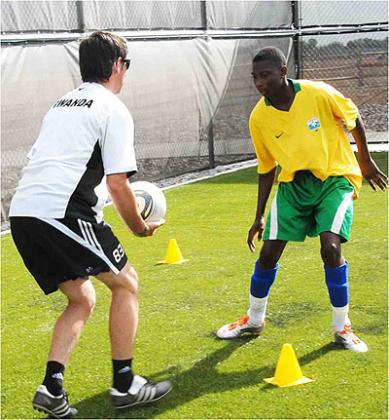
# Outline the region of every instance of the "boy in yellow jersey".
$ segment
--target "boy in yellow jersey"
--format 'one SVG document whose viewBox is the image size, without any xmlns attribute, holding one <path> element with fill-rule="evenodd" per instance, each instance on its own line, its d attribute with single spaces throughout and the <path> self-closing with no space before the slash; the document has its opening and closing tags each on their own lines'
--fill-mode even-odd
<svg viewBox="0 0 389 420">
<path fill-rule="evenodd" d="M 263 96 L 251 113 L 249 127 L 258 160 L 259 183 L 257 208 L 255 220 L 248 233 L 247 243 L 251 252 L 255 250 L 254 237 L 263 238 L 263 245 L 251 279 L 248 314 L 237 321 L 223 326 L 217 332 L 218 337 L 224 339 L 234 339 L 245 333 L 258 334 L 264 329 L 266 309 L 270 288 L 274 281 L 278 270 L 278 262 L 288 241 L 304 241 L 306 236 L 320 236 L 321 256 L 324 263 L 325 278 L 332 307 L 332 325 L 336 342 L 345 348 L 357 352 L 367 352 L 368 346 L 353 333 L 348 315 L 349 302 L 348 283 L 348 265 L 341 252 L 341 244 L 349 239 L 353 213 L 353 200 L 357 198 L 363 176 L 375 191 L 377 186 L 384 191 L 387 186 L 387 177 L 378 168 L 369 154 L 364 127 L 355 104 L 332 87 L 322 82 L 287 79 L 286 58 L 278 48 L 269 47 L 260 50 L 253 60 L 253 77 L 256 88 Z M 278 191 L 272 202 L 265 226 L 264 211 L 274 181 L 277 164 L 281 166 Z M 353 153 L 343 126 L 351 132 L 357 145 L 359 156 L 359 165 Z"/>
</svg>

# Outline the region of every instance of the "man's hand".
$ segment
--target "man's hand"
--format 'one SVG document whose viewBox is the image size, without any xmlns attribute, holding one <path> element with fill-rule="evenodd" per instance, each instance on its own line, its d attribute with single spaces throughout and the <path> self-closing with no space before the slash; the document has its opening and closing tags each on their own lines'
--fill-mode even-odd
<svg viewBox="0 0 389 420">
<path fill-rule="evenodd" d="M 251 252 L 254 252 L 256 248 L 254 241 L 255 236 L 257 235 L 258 241 L 260 241 L 265 227 L 265 220 L 263 216 L 262 216 L 259 221 L 256 220 L 253 224 L 248 233 L 247 242 L 247 244 Z"/>
<path fill-rule="evenodd" d="M 370 156 L 367 160 L 361 160 L 359 163 L 363 177 L 367 180 L 373 190 L 376 190 L 377 185 L 381 190 L 385 190 L 388 185 L 388 178 L 378 167 L 374 161 Z"/>
<path fill-rule="evenodd" d="M 156 229 L 163 225 L 165 222 L 164 218 L 159 221 L 157 222 L 148 222 L 144 231 L 139 233 L 136 233 L 134 232 L 135 235 L 139 237 L 144 237 L 153 236 L 154 233 Z"/>
</svg>

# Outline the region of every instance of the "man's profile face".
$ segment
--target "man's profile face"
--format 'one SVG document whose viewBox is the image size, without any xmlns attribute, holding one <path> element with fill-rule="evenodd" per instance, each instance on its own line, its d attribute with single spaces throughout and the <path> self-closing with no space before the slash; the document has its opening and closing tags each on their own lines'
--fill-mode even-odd
<svg viewBox="0 0 389 420">
<path fill-rule="evenodd" d="M 113 70 L 113 74 L 115 74 L 116 84 L 116 88 L 115 93 L 120 93 L 124 83 L 124 79 L 126 74 L 129 67 L 121 58 L 118 58 L 115 63 L 114 66 Z"/>
<path fill-rule="evenodd" d="M 279 89 L 282 84 L 283 79 L 286 74 L 286 66 L 279 67 L 273 62 L 270 60 L 264 60 L 257 62 L 253 63 L 252 72 L 253 80 L 257 90 L 264 96 L 268 96 L 275 92 Z"/>
</svg>

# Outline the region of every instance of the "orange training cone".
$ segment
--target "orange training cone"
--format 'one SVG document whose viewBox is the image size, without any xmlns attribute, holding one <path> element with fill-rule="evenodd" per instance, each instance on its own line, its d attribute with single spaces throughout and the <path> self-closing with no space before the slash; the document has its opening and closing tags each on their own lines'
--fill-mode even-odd
<svg viewBox="0 0 389 420">
<path fill-rule="evenodd" d="M 280 356 L 278 360 L 274 377 L 264 379 L 264 381 L 277 386 L 281 387 L 285 387 L 297 385 L 314 381 L 311 379 L 303 376 L 300 366 L 293 348 L 291 344 L 284 344 L 282 348 Z"/>
<path fill-rule="evenodd" d="M 181 252 L 175 239 L 170 239 L 169 241 L 167 250 L 166 255 L 164 260 L 159 262 L 159 264 L 180 264 L 186 261 L 190 261 L 188 259 L 184 259 Z"/>
</svg>

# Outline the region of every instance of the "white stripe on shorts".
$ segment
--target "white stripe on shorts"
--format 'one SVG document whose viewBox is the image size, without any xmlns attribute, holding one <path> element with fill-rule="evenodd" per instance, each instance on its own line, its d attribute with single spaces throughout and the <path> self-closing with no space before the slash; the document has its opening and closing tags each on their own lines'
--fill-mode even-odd
<svg viewBox="0 0 389 420">
<path fill-rule="evenodd" d="M 65 225 L 61 223 L 54 219 L 42 218 L 38 218 L 41 220 L 49 224 L 57 229 L 66 235 L 91 251 L 102 259 L 108 266 L 114 274 L 118 274 L 119 270 L 115 266 L 104 253 L 101 248 L 100 243 L 98 248 L 92 241 L 92 245 L 85 237 L 83 238 L 75 233 Z M 82 231 L 84 236 L 83 229 Z"/>
<path fill-rule="evenodd" d="M 269 240 L 273 240 L 277 239 L 278 229 L 278 223 L 277 216 L 278 218 L 277 211 L 277 197 L 278 191 L 277 191 L 274 198 L 273 199 L 271 207 L 270 216 L 270 227 Z"/>
<path fill-rule="evenodd" d="M 93 230 L 93 228 L 90 222 L 86 222 L 78 218 L 78 222 L 81 230 L 86 241 L 89 242 L 92 247 L 96 247 L 99 251 L 103 253 L 101 246 L 98 241 Z"/>
<path fill-rule="evenodd" d="M 90 243 L 92 242 L 91 241 L 88 237 L 86 233 L 84 225 L 82 220 L 78 219 L 78 223 L 80 228 L 80 230 L 85 241 L 89 243 L 90 245 L 94 245 Z"/>
<path fill-rule="evenodd" d="M 96 245 L 98 249 L 102 252 L 103 252 L 103 249 L 102 249 L 100 244 L 97 238 L 93 229 L 93 227 L 91 223 L 89 222 L 87 222 L 92 238 Z"/>
<path fill-rule="evenodd" d="M 338 234 L 339 234 L 344 221 L 344 220 L 347 210 L 352 202 L 353 192 L 352 192 L 345 194 L 345 195 L 341 203 L 338 208 L 333 221 L 331 228 L 331 232 Z"/>
<path fill-rule="evenodd" d="M 87 225 L 86 222 L 82 221 L 83 227 L 84 225 L 85 234 L 84 238 L 89 242 L 92 247 L 95 247 L 96 245 L 94 243 Z"/>
</svg>

